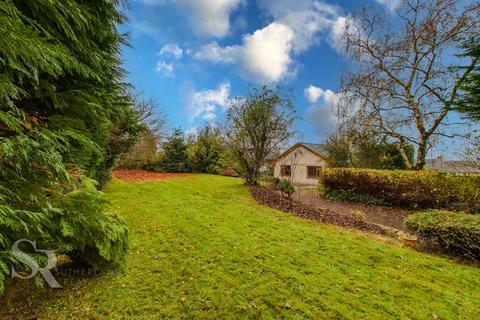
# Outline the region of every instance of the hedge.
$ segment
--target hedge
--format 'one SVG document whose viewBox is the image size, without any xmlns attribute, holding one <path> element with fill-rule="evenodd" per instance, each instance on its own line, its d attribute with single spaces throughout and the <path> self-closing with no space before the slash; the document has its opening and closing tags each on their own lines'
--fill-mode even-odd
<svg viewBox="0 0 480 320">
<path fill-rule="evenodd" d="M 443 211 L 428 211 L 415 214 L 408 217 L 405 223 L 407 229 L 413 232 L 422 238 L 439 245 L 444 249 L 453 254 L 459 255 L 467 258 L 480 259 L 480 215 L 462 214 Z"/>
<path fill-rule="evenodd" d="M 469 213 L 480 213 L 480 176 L 456 176 L 428 170 L 420 171 L 409 171 L 401 170 L 391 171 L 387 170 L 326 168 L 321 172 L 322 191 L 328 197 L 361 202 L 389 204 L 414 209 L 443 209 L 453 211 L 461 211 Z"/>
</svg>

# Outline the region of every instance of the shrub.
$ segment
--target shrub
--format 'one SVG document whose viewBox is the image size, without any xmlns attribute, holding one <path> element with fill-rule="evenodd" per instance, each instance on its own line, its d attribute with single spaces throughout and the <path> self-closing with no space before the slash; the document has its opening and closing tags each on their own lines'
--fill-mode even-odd
<svg viewBox="0 0 480 320">
<path fill-rule="evenodd" d="M 342 190 L 331 190 L 327 193 L 323 185 L 320 183 L 317 189 L 322 195 L 326 196 L 330 199 L 336 200 L 340 200 L 358 202 L 367 204 L 378 205 L 389 205 L 385 200 L 374 197 L 367 195 L 356 193 L 352 193 L 348 191 Z"/>
<path fill-rule="evenodd" d="M 360 221 L 364 221 L 366 218 L 366 213 L 363 211 L 359 209 L 355 209 L 357 210 L 353 210 L 350 212 L 352 217 Z"/>
<path fill-rule="evenodd" d="M 210 125 L 208 125 L 201 129 L 195 139 L 188 147 L 191 165 L 194 172 L 214 174 L 220 174 L 225 168 L 222 164 L 222 159 L 225 148 L 221 135 L 220 129 Z"/>
<path fill-rule="evenodd" d="M 475 215 L 454 213 L 443 211 L 428 211 L 415 214 L 408 217 L 405 224 L 407 228 L 419 236 L 429 241 L 436 243 L 449 252 L 455 254 L 468 258 L 480 259 L 480 215 Z"/>
<path fill-rule="evenodd" d="M 11 271 L 11 266 L 15 266 L 16 270 L 21 270 L 26 267 L 12 255 L 12 244 L 16 241 L 22 239 L 37 240 L 38 247 L 54 251 L 58 254 L 67 254 L 76 263 L 86 264 L 98 269 L 115 269 L 122 266 L 128 247 L 128 230 L 124 222 L 117 216 L 105 211 L 105 201 L 101 192 L 97 191 L 94 180 L 78 176 L 75 181 L 71 180 L 61 185 L 52 185 L 49 191 L 56 194 L 56 199 L 41 198 L 38 204 L 32 201 L 31 207 L 27 210 L 11 206 L 9 196 L 18 199 L 18 194 L 5 193 L 6 189 L 0 187 L 0 294 L 3 290 L 5 282 Z M 45 257 L 30 251 L 37 260 Z"/>
<path fill-rule="evenodd" d="M 295 192 L 295 188 L 292 183 L 288 180 L 284 179 L 281 179 L 278 184 L 278 189 L 282 192 L 288 195 L 289 197 L 289 199 L 294 192 Z"/>
<path fill-rule="evenodd" d="M 322 186 L 324 194 L 328 197 L 333 197 L 356 201 L 374 203 L 382 203 L 411 208 L 432 209 L 445 209 L 453 211 L 464 211 L 470 213 L 480 212 L 480 177 L 474 176 L 466 177 L 450 175 L 434 171 L 397 171 L 362 169 L 344 169 L 326 168 L 321 175 Z"/>
<path fill-rule="evenodd" d="M 93 180 L 88 179 L 82 182 L 81 186 L 72 192 L 65 195 L 61 200 L 61 204 L 62 209 L 58 213 L 51 217 L 51 221 L 58 221 L 52 234 L 57 235 L 57 240 L 59 245 L 56 251 L 68 254 L 74 262 L 85 262 L 89 265 L 95 268 L 101 268 L 114 269 L 123 266 L 125 256 L 128 249 L 128 229 L 121 218 L 104 210 L 106 204 L 102 193 L 96 190 Z M 52 248 L 56 245 L 52 243 Z"/>
</svg>

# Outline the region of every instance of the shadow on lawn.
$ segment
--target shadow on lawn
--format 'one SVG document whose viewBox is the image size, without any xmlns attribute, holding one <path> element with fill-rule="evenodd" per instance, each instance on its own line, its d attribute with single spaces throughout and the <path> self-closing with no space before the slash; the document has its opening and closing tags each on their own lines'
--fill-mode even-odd
<svg viewBox="0 0 480 320">
<path fill-rule="evenodd" d="M 26 280 L 16 279 L 11 280 L 4 293 L 0 297 L 0 319 L 42 319 L 38 316 L 49 314 L 48 310 L 51 306 L 55 306 L 55 309 L 62 309 L 68 310 L 71 301 L 84 299 L 84 295 L 98 286 L 100 282 L 109 282 L 112 278 L 121 273 L 121 271 L 101 272 L 90 272 L 91 268 L 87 266 L 74 266 L 66 264 L 60 266 L 52 271 L 55 278 L 62 287 L 61 289 L 51 289 L 41 278 L 41 286 L 37 285 L 33 279 Z"/>
</svg>

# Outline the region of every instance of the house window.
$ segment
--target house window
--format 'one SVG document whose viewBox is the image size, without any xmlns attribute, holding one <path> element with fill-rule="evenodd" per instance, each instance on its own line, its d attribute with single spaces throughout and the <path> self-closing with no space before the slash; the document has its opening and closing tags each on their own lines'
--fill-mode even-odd
<svg viewBox="0 0 480 320">
<path fill-rule="evenodd" d="M 307 178 L 311 179 L 315 179 L 319 177 L 322 167 L 316 166 L 307 166 Z"/>
<path fill-rule="evenodd" d="M 289 165 L 282 165 L 281 168 L 281 176 L 287 176 L 287 177 L 291 176 L 291 166 Z"/>
</svg>

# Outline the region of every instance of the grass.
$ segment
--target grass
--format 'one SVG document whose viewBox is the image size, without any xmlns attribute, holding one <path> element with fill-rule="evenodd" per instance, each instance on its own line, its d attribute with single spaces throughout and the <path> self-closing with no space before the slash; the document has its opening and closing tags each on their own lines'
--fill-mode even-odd
<svg viewBox="0 0 480 320">
<path fill-rule="evenodd" d="M 45 319 L 89 319 L 228 318 L 288 318 L 383 319 L 387 318 L 446 319 L 454 318 L 475 319 L 480 313 L 480 273 L 477 268 L 458 264 L 443 258 L 428 255 L 380 241 L 376 236 L 311 222 L 255 204 L 239 179 L 204 175 L 176 180 L 134 183 L 114 180 L 106 189 L 113 210 L 125 217 L 130 229 L 130 251 L 124 273 L 93 278 L 85 282 L 72 284 L 59 291 L 36 289 L 27 281 L 18 282 L 1 300 L 0 309 Z"/>
</svg>

